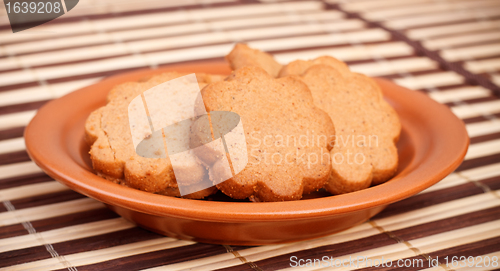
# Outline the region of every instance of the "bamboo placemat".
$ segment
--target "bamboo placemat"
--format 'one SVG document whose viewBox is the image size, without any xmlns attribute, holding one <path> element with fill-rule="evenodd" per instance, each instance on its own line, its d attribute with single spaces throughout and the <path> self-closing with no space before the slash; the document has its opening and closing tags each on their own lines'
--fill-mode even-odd
<svg viewBox="0 0 500 271">
<path fill-rule="evenodd" d="M 446 266 L 445 256 L 450 263 L 453 256 L 500 258 L 500 102 L 498 88 L 500 84 L 500 2 L 496 0 L 418 0 L 284 1 L 206 0 L 176 1 L 146 0 L 142 1 L 122 0 L 118 1 L 82 0 L 72 11 L 56 20 L 33 29 L 13 34 L 9 27 L 5 9 L 0 10 L 0 202 L 0 270 L 274 270 L 291 268 L 292 259 L 321 259 L 326 256 L 339 260 L 359 257 L 392 260 L 392 267 L 345 266 L 340 269 L 467 270 L 492 270 L 500 267 L 474 267 Z M 283 63 L 299 58 L 308 59 L 323 55 L 331 55 L 347 62 L 354 71 L 388 78 L 403 86 L 428 93 L 431 98 L 446 105 L 465 122 L 471 139 L 471 145 L 463 164 L 441 182 L 417 195 L 392 205 L 368 222 L 340 233 L 313 240 L 287 244 L 252 247 L 211 245 L 178 240 L 158 235 L 139 228 L 106 209 L 103 204 L 72 191 L 47 176 L 28 158 L 22 136 L 24 128 L 39 107 L 48 101 L 98 81 L 107 76 L 129 70 L 197 60 L 222 58 L 238 40 L 257 48 L 271 52 Z M 399 259 L 412 266 L 397 267 Z M 318 270 L 323 266 L 317 265 L 303 269 Z"/>
</svg>

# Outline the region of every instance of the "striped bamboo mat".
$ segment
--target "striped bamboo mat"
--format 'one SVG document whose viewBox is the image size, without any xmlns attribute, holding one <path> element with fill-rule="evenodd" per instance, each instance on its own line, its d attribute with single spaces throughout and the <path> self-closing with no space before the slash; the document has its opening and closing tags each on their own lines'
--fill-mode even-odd
<svg viewBox="0 0 500 271">
<path fill-rule="evenodd" d="M 0 270 L 275 270 L 292 268 L 299 259 L 321 259 L 325 255 L 337 261 L 362 257 L 391 260 L 392 267 L 374 267 L 366 263 L 346 264 L 340 269 L 465 270 L 490 270 L 499 268 L 500 246 L 500 61 L 500 2 L 496 0 L 335 0 L 313 1 L 196 0 L 182 1 L 146 0 L 141 1 L 125 0 L 114 1 L 82 0 L 71 12 L 45 25 L 14 34 L 10 30 L 5 9 L 0 9 L 0 202 Z M 158 235 L 136 227 L 105 208 L 103 204 L 72 191 L 47 176 L 28 158 L 22 136 L 24 127 L 44 103 L 114 74 L 133 69 L 147 67 L 155 68 L 166 64 L 223 57 L 238 40 L 257 48 L 271 52 L 283 63 L 299 58 L 308 59 L 323 55 L 331 55 L 347 62 L 354 71 L 388 78 L 403 86 L 428 93 L 431 98 L 446 105 L 465 122 L 471 139 L 471 145 L 463 164 L 443 181 L 413 197 L 391 205 L 369 222 L 343 232 L 317 239 L 287 244 L 250 247 L 211 245 L 178 240 Z M 474 257 L 474 267 L 466 267 L 462 262 L 452 263 L 453 256 Z M 326 266 L 324 262 L 302 269 L 319 270 Z"/>
</svg>

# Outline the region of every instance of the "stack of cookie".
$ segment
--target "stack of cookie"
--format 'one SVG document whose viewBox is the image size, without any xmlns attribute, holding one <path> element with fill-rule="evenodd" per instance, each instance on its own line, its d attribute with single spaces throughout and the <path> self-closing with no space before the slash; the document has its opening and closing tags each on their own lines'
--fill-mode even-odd
<svg viewBox="0 0 500 271">
<path fill-rule="evenodd" d="M 237 44 L 226 58 L 234 71 L 229 77 L 197 74 L 203 100 L 206 111 L 230 111 L 239 114 L 244 130 L 248 159 L 246 166 L 237 174 L 213 187 L 183 196 L 187 198 L 200 199 L 219 191 L 235 199 L 249 199 L 253 201 L 274 201 L 299 200 L 306 194 L 323 189 L 332 194 L 339 194 L 352 192 L 385 182 L 396 173 L 398 162 L 396 145 L 401 127 L 397 114 L 383 99 L 381 91 L 377 84 L 368 77 L 351 72 L 345 64 L 331 57 L 322 57 L 308 61 L 298 60 L 283 66 L 276 62 L 271 55 L 251 48 L 243 44 Z M 144 82 L 128 83 L 115 87 L 108 96 L 108 104 L 92 113 L 86 124 L 86 138 L 91 148 L 90 153 L 94 169 L 101 176 L 124 185 L 149 192 L 172 196 L 180 196 L 169 158 L 145 158 L 136 154 L 132 142 L 127 114 L 127 107 L 132 99 L 153 86 L 183 75 L 176 73 L 166 73 Z M 222 170 L 217 161 L 192 151 L 185 160 L 186 171 L 194 179 L 214 176 L 214 172 Z M 193 144 L 197 139 L 208 135 L 198 133 L 203 129 L 193 129 L 185 144 Z"/>
</svg>

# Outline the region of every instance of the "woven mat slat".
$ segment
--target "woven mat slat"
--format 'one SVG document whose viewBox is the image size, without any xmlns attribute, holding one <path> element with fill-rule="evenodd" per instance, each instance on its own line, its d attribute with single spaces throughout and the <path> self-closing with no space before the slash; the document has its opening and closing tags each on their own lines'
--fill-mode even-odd
<svg viewBox="0 0 500 271">
<path fill-rule="evenodd" d="M 496 88 L 472 85 L 478 78 L 466 78 L 454 70 L 444 70 L 438 60 L 415 52 L 415 44 L 400 39 L 401 35 L 422 45 L 425 50 L 436 53 L 443 59 L 493 84 L 500 84 L 500 3 L 496 1 L 442 1 L 438 3 L 425 0 L 394 1 L 390 0 L 261 1 L 222 0 L 175 2 L 151 0 L 141 2 L 126 0 L 120 2 L 88 0 L 82 2 L 65 16 L 21 34 L 11 34 L 4 9 L 0 9 L 0 202 L 0 270 L 69 270 L 245 270 L 274 270 L 291 268 L 290 256 L 315 259 L 325 256 L 341 259 L 360 256 L 391 259 L 395 265 L 399 259 L 422 260 L 423 267 L 369 267 L 364 264 L 343 269 L 383 270 L 388 269 L 416 270 L 429 268 L 432 260 L 439 259 L 439 266 L 431 270 L 463 270 L 444 266 L 444 256 L 500 256 L 500 99 Z M 273 53 L 278 61 L 285 63 L 299 58 L 308 59 L 323 55 L 332 55 L 348 63 L 352 70 L 374 76 L 386 77 L 404 86 L 427 93 L 431 98 L 450 107 L 453 112 L 464 121 L 471 138 L 471 145 L 465 161 L 456 171 L 436 185 L 410 198 L 394 204 L 368 222 L 338 234 L 290 244 L 250 247 L 209 245 L 167 238 L 136 227 L 122 219 L 95 200 L 85 198 L 52 180 L 28 159 L 22 137 L 24 127 L 45 102 L 123 71 L 203 59 L 221 59 L 236 40 Z M 319 270 L 322 266 L 314 266 L 303 270 Z M 377 27 L 380 22 L 387 30 Z"/>
</svg>

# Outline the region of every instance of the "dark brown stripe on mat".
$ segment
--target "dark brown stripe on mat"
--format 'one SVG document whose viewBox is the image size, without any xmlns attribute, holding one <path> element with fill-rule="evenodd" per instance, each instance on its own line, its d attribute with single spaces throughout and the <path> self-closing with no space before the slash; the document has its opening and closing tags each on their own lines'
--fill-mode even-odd
<svg viewBox="0 0 500 271">
<path fill-rule="evenodd" d="M 22 137 L 24 132 L 25 127 L 14 127 L 16 128 L 11 128 L 3 130 L 0 130 L 0 140 Z"/>
<path fill-rule="evenodd" d="M 359 64 L 364 64 L 375 63 L 377 62 L 375 59 L 371 58 L 367 59 L 364 59 L 348 61 L 343 61 L 349 66 Z M 390 56 L 385 57 L 381 57 L 382 59 L 387 61 L 398 60 L 408 59 L 410 58 L 419 57 L 415 54 L 407 54 L 409 55 Z M 380 42 L 380 44 L 387 43 L 387 41 L 383 41 L 385 42 Z M 364 43 L 363 46 L 365 45 Z"/>
<path fill-rule="evenodd" d="M 34 261 L 51 258 L 51 256 L 44 246 L 38 246 L 34 247 L 17 250 L 0 253 L 0 267 L 6 267 L 24 263 Z"/>
<path fill-rule="evenodd" d="M 29 82 L 16 84 L 6 85 L 4 86 L 0 86 L 0 92 L 5 91 L 13 90 L 17 90 L 23 88 L 34 87 L 39 86 L 39 83 L 35 81 L 33 81 Z"/>
<path fill-rule="evenodd" d="M 470 60 L 472 60 L 476 61 L 487 60 L 494 58 L 496 58 L 500 57 L 500 55 L 499 53 L 495 53 L 495 54 L 483 56 L 474 57 L 474 58 Z M 476 74 L 478 75 L 490 78 L 488 77 L 492 76 L 490 75 L 486 72 L 482 72 L 484 73 L 480 73 Z M 457 63 L 461 63 L 463 64 L 467 61 L 469 61 L 469 59 L 464 60 L 458 61 L 457 62 Z"/>
<path fill-rule="evenodd" d="M 309 50 L 324 49 L 332 49 L 342 47 L 352 47 L 352 44 L 348 43 L 344 43 L 340 44 L 333 44 L 318 46 L 296 48 L 288 49 L 269 50 L 265 51 L 273 55 L 276 54 L 297 52 Z M 376 41 L 364 42 L 361 44 L 364 46 L 374 45 L 387 43 L 396 41 L 397 40 L 393 40 L 389 39 L 389 40 Z M 374 28 L 359 28 L 361 29 L 355 29 L 350 32 L 354 32 L 359 31 L 360 32 L 368 30 Z M 410 55 L 405 55 L 407 56 L 411 56 L 414 54 L 408 54 Z M 347 33 L 347 31 L 345 32 L 339 32 L 342 33 Z M 366 58 L 369 59 L 373 59 L 371 56 L 370 58 Z M 267 39 L 263 39 L 261 40 L 265 40 Z"/>
<path fill-rule="evenodd" d="M 149 66 L 142 66 L 144 67 L 139 67 L 123 69 L 101 72 L 89 74 L 83 74 L 75 76 L 64 77 L 48 80 L 47 81 L 49 84 L 66 82 L 83 79 L 87 79 L 99 77 L 106 77 L 115 75 L 123 73 L 142 69 L 149 68 Z M 214 58 L 208 58 L 186 61 L 182 61 L 173 63 L 161 64 L 160 63 L 159 67 L 171 66 L 169 65 L 184 64 L 198 62 L 201 60 L 208 61 L 223 61 L 224 57 L 218 57 Z"/>
<path fill-rule="evenodd" d="M 456 171 L 461 171 L 474 168 L 481 166 L 485 166 L 490 164 L 497 163 L 500 161 L 500 153 L 496 154 L 481 157 L 467 160 L 462 163 L 457 169 Z"/>
<path fill-rule="evenodd" d="M 216 271 L 256 271 L 250 267 L 246 264 L 240 264 L 242 265 L 238 265 L 225 268 L 213 270 Z M 271 270 L 267 268 L 265 268 L 260 268 L 264 271 Z"/>
<path fill-rule="evenodd" d="M 47 100 L 43 100 L 45 101 L 39 101 L 27 103 L 9 105 L 7 106 L 0 107 L 0 115 L 6 114 L 15 113 L 23 111 L 33 110 L 38 109 L 46 103 L 49 101 Z"/>
<path fill-rule="evenodd" d="M 466 42 L 467 43 L 463 43 L 445 47 L 443 47 L 430 51 L 435 51 L 449 49 L 459 49 L 468 47 L 486 45 L 497 44 L 500 40 L 500 38 L 496 37 L 494 38 L 496 39 L 488 40 L 477 41 L 473 39 L 468 40 L 462 35 L 468 34 L 463 32 L 453 35 L 447 35 L 445 36 L 451 37 L 453 36 L 458 37 L 462 36 L 462 41 L 463 40 L 466 40 Z M 473 34 L 478 34 L 482 33 L 487 34 L 494 35 L 494 29 L 487 31 L 486 30 L 473 32 Z M 481 57 L 482 59 L 486 59 L 490 57 Z M 499 55 L 493 55 L 491 57 L 496 57 Z M 439 37 L 439 38 L 444 37 L 444 35 L 440 36 Z M 463 64 L 463 61 L 460 61 L 460 64 Z M 477 59 L 481 59 L 478 57 Z M 474 60 L 476 60 L 476 59 L 475 57 Z"/>
<path fill-rule="evenodd" d="M 1 239 L 18 236 L 28 234 L 27 230 L 21 225 L 23 224 L 16 224 L 12 225 L 0 227 L 0 239 Z"/>
<path fill-rule="evenodd" d="M 500 131 L 499 133 L 495 133 L 479 136 L 471 138 L 470 139 L 470 144 L 473 144 L 487 141 L 492 140 L 499 139 L 500 137 Z M 493 123 L 492 124 L 493 126 Z M 500 163 L 500 160 L 499 161 Z"/>
<path fill-rule="evenodd" d="M 485 102 L 496 101 L 498 100 L 498 97 L 494 96 L 490 96 L 486 97 L 483 97 L 466 100 L 461 100 L 460 103 L 468 104 L 468 105 Z M 447 102 L 449 103 L 445 103 L 445 105 L 450 106 L 454 106 L 457 104 L 454 102 Z"/>
<path fill-rule="evenodd" d="M 131 228 L 133 229 L 124 230 L 107 234 L 86 238 L 59 243 L 53 244 L 52 245 L 59 255 L 64 255 L 81 252 L 88 251 L 121 245 L 143 241 L 161 237 L 160 235 L 138 228 Z M 28 248 L 0 253 L 0 267 L 8 266 L 44 259 L 51 258 L 51 255 L 49 254 L 44 246 L 37 246 Z"/>
<path fill-rule="evenodd" d="M 54 249 L 61 255 L 67 255 L 76 253 L 101 249 L 122 245 L 160 238 L 164 236 L 136 227 L 133 228 L 114 232 L 101 235 L 95 236 L 74 240 L 53 244 Z"/>
<path fill-rule="evenodd" d="M 59 83 L 66 82 L 83 79 L 89 79 L 97 77 L 105 77 L 114 75 L 140 69 L 149 68 L 146 66 L 141 66 L 143 67 L 138 67 L 122 69 L 113 70 L 104 72 L 100 72 L 87 74 L 82 74 L 74 76 L 64 77 L 53 79 L 47 80 L 47 83 L 51 84 L 54 83 Z"/>
<path fill-rule="evenodd" d="M 487 97 L 483 97 L 472 99 L 467 100 L 463 99 L 458 103 L 464 105 L 462 104 L 473 105 L 479 103 L 486 102 L 497 101 L 500 99 L 494 95 L 488 95 Z"/>
<path fill-rule="evenodd" d="M 476 18 L 466 18 L 455 21 L 450 22 L 450 21 L 441 22 L 417 25 L 411 26 L 407 28 L 405 28 L 405 30 L 416 29 L 426 27 L 424 28 L 431 27 L 435 27 L 448 26 L 456 24 L 469 23 L 476 23 L 480 20 L 477 16 L 473 16 Z M 497 15 L 495 16 L 484 16 L 488 19 L 494 20 L 498 17 L 500 17 Z M 481 9 L 483 10 L 490 9 L 494 7 L 485 7 Z M 440 12 L 443 14 L 446 12 Z M 451 11 L 454 12 L 456 11 Z"/>
<path fill-rule="evenodd" d="M 231 245 L 231 247 L 233 251 L 237 251 L 245 249 L 248 249 L 251 248 L 256 246 L 235 246 Z"/>
<path fill-rule="evenodd" d="M 89 79 L 97 77 L 107 76 L 111 76 L 117 74 L 135 70 L 145 68 L 148 66 L 141 66 L 143 67 L 138 67 L 122 69 L 113 70 L 104 72 L 93 73 L 87 74 L 82 74 L 74 76 L 63 77 L 54 79 L 47 80 L 47 83 L 51 84 L 54 83 L 59 83 L 72 81 L 82 79 Z M 0 92 L 2 91 L 13 90 L 21 88 L 38 86 L 40 84 L 37 82 L 28 82 L 30 83 L 14 84 L 15 85 L 0 86 Z"/>
<path fill-rule="evenodd" d="M 159 67 L 160 68 L 171 66 L 173 65 L 184 64 L 195 63 L 193 64 L 199 63 L 200 60 L 198 59 L 196 60 L 191 60 L 178 62 L 172 63 L 160 64 Z M 225 60 L 225 58 L 221 56 L 222 57 L 218 57 L 202 59 L 204 61 L 210 62 L 213 61 L 217 61 L 224 62 Z M 213 71 L 207 71 L 207 73 L 213 73 Z"/>
<path fill-rule="evenodd" d="M 410 241 L 416 239 L 432 235 L 454 230 L 492 221 L 500 218 L 500 206 L 495 207 L 470 213 L 465 214 L 445 219 L 414 226 L 399 230 L 391 231 L 400 238 L 406 241 Z"/>
<path fill-rule="evenodd" d="M 97 209 L 83 212 L 74 213 L 62 216 L 55 217 L 46 219 L 38 220 L 30 222 L 37 232 L 42 232 L 56 229 L 66 227 L 73 226 L 81 224 L 94 222 L 102 220 L 110 219 L 119 217 L 118 215 L 106 208 Z M 13 237 L 28 234 L 27 230 L 24 228 L 22 224 L 14 224 L 0 227 L 0 239 L 9 237 Z"/>
<path fill-rule="evenodd" d="M 483 193 L 483 190 L 482 190 L 472 183 L 467 183 L 461 185 L 422 194 L 418 194 L 407 199 L 394 203 L 390 205 L 384 210 L 373 218 L 374 219 L 382 218 L 415 210 L 445 202 L 446 202 L 466 197 L 478 194 Z"/>
<path fill-rule="evenodd" d="M 11 153 L 0 154 L 0 165 L 12 164 L 13 163 L 23 162 L 30 161 L 30 159 L 26 151 L 22 150 L 24 151 L 11 152 Z"/>
<path fill-rule="evenodd" d="M 44 205 L 52 204 L 84 198 L 85 196 L 71 190 L 65 190 L 67 191 L 62 191 L 54 193 L 47 194 L 35 196 L 32 197 L 13 200 L 11 202 L 17 210 L 22 209 L 33 207 L 36 207 Z"/>
<path fill-rule="evenodd" d="M 434 86 L 431 88 L 427 88 L 421 89 L 422 91 L 429 92 L 437 90 L 440 91 L 450 90 L 460 88 L 465 86 L 466 87 L 471 87 L 471 85 L 469 84 L 457 83 L 459 84 L 454 84 L 442 86 Z M 444 71 L 446 70 L 441 70 Z M 448 89 L 443 89 L 446 88 Z"/>
<path fill-rule="evenodd" d="M 100 263 L 90 265 L 80 266 L 77 267 L 79 271 L 109 271 L 113 270 L 122 271 L 124 270 L 131 271 L 171 264 L 212 256 L 227 253 L 224 247 L 220 245 L 203 244 L 199 243 L 196 244 L 157 251 L 120 258 Z M 59 249 L 55 249 L 59 252 Z"/>
<path fill-rule="evenodd" d="M 495 176 L 497 177 L 494 177 L 486 179 L 479 181 L 478 182 L 485 185 L 491 189 L 492 190 L 499 190 L 500 188 L 500 176 Z"/>
<path fill-rule="evenodd" d="M 6 212 L 7 210 L 4 204 L 3 203 L 2 205 L 0 201 L 0 213 L 2 212 Z M 0 228 L 0 237 L 1 235 L 1 226 Z M 1 236 L 0 238 L 1 240 Z"/>
<path fill-rule="evenodd" d="M 458 88 L 467 87 L 471 87 L 471 85 L 469 84 L 461 83 L 463 84 L 449 85 L 444 86 L 440 86 L 434 87 L 440 91 L 456 90 L 454 89 Z"/>
<path fill-rule="evenodd" d="M 38 173 L 14 177 L 4 179 L 0 179 L 0 189 L 3 189 L 15 187 L 23 185 L 38 183 L 50 181 L 54 180 L 49 176 L 42 172 Z"/>
<path fill-rule="evenodd" d="M 39 232 L 47 231 L 65 227 L 73 226 L 81 224 L 94 222 L 102 220 L 111 219 L 120 217 L 115 213 L 106 208 L 102 208 L 100 209 L 96 209 L 83 212 L 74 213 L 62 216 L 39 220 L 33 221 L 31 223 L 34 228 Z"/>
<path fill-rule="evenodd" d="M 468 123 L 478 122 L 486 120 L 488 120 L 488 118 L 486 118 L 483 116 L 476 116 L 478 117 L 474 117 L 462 119 L 465 122 L 463 123 L 470 124 Z M 498 113 L 488 114 L 489 117 L 494 118 L 500 119 L 500 112 Z"/>
<path fill-rule="evenodd" d="M 111 54 L 106 56 L 100 57 L 91 57 L 83 59 L 76 60 L 64 61 L 46 64 L 39 65 L 35 65 L 30 68 L 34 69 L 45 68 L 60 66 L 65 65 L 76 65 L 84 63 L 84 64 L 90 62 L 98 61 L 116 58 L 124 57 L 128 56 L 132 56 L 135 54 L 131 53 L 126 53 L 128 54 Z"/>
<path fill-rule="evenodd" d="M 254 262 L 261 270 L 275 270 L 292 267 L 296 264 L 292 260 L 297 261 L 301 259 L 310 259 L 312 260 L 317 259 L 321 260 L 325 256 L 334 258 L 338 258 L 341 256 L 376 248 L 394 244 L 397 242 L 391 238 L 387 234 L 381 233 L 376 235 L 351 241 L 319 247 L 316 248 L 293 252 Z M 248 270 L 248 265 L 241 265 L 220 269 L 217 271 L 230 271 Z M 294 256 L 298 258 L 290 258 Z"/>
<path fill-rule="evenodd" d="M 441 69 L 438 66 L 437 68 L 424 70 L 418 71 L 407 72 L 397 73 L 381 76 L 388 79 L 395 79 L 408 77 L 416 77 L 426 75 L 431 75 L 436 73 L 445 72 L 445 70 Z"/>
<path fill-rule="evenodd" d="M 482 122 L 488 120 L 486 117 L 482 116 L 476 116 L 478 117 L 474 117 L 462 119 L 462 120 L 465 124 L 469 124 L 478 122 Z"/>
</svg>

